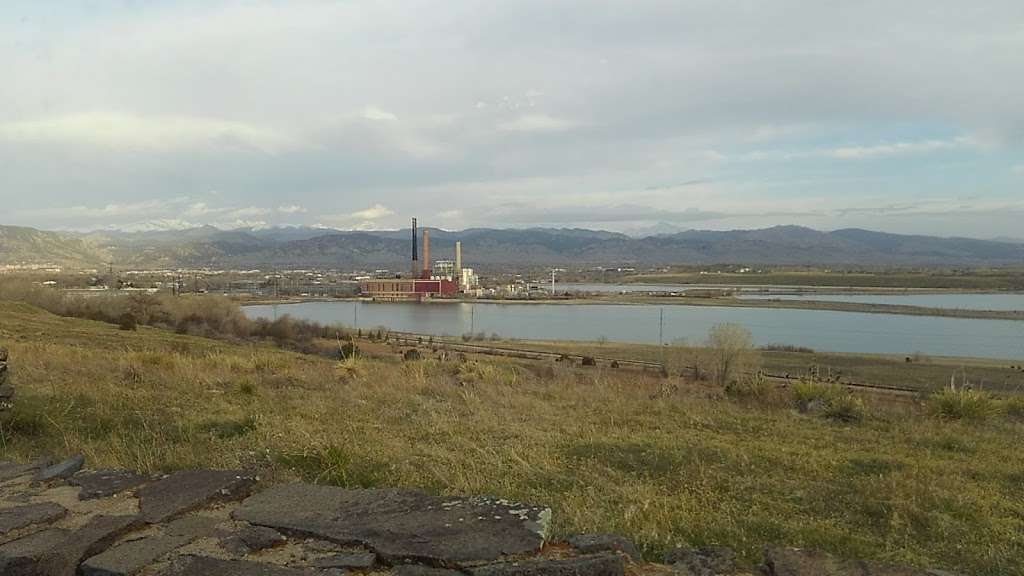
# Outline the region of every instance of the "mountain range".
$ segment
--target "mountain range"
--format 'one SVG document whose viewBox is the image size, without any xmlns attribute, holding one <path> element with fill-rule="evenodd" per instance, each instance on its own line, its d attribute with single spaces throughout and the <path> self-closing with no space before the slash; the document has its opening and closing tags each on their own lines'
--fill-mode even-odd
<svg viewBox="0 0 1024 576">
<path fill-rule="evenodd" d="M 691 230 L 640 237 L 598 230 L 541 228 L 523 229 L 499 229 L 481 228 L 453 231 L 431 229 L 431 258 L 452 258 L 455 240 L 462 240 L 465 265 L 488 268 L 503 265 L 654 265 L 727 263 L 757 265 L 958 266 L 1000 266 L 1024 264 L 1024 243 L 883 233 L 859 229 L 847 229 L 825 232 L 797 226 L 779 226 L 765 229 L 720 231 Z M 385 268 L 404 270 L 411 256 L 409 230 L 383 231 L 346 231 L 317 228 L 283 228 L 223 230 L 208 226 L 184 230 L 137 232 L 100 231 L 87 233 L 53 232 L 22 227 L 0 226 L 0 265 L 52 263 L 68 267 L 100 267 L 111 261 L 120 267 L 149 268 L 305 268 L 364 269 Z"/>
</svg>

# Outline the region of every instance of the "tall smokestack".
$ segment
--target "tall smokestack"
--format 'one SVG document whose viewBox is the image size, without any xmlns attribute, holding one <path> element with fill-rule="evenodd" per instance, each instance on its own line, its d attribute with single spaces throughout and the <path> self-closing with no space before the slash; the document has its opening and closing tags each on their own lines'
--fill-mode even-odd
<svg viewBox="0 0 1024 576">
<path fill-rule="evenodd" d="M 457 278 L 461 278 L 462 262 L 462 258 L 461 241 L 456 241 L 455 246 L 455 268 L 454 273 Z"/>
<path fill-rule="evenodd" d="M 424 228 L 423 235 L 423 277 L 429 279 L 431 270 L 430 261 L 429 231 L 430 230 Z"/>
<path fill-rule="evenodd" d="M 411 266 L 412 277 L 415 278 L 419 276 L 420 272 L 417 241 L 418 241 L 418 236 L 417 219 L 412 217 L 412 268 Z"/>
</svg>

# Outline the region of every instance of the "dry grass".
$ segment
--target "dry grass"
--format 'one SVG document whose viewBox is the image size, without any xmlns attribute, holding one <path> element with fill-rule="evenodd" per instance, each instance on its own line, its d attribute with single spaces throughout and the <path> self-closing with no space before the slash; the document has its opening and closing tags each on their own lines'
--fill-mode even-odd
<svg viewBox="0 0 1024 576">
<path fill-rule="evenodd" d="M 409 485 L 441 493 L 483 493 L 550 504 L 554 508 L 555 532 L 614 531 L 633 537 L 652 559 L 673 545 L 727 544 L 752 559 L 769 543 L 823 548 L 837 554 L 919 565 L 935 565 L 977 575 L 1020 575 L 1024 548 L 1024 505 L 1018 443 L 1024 424 L 1010 418 L 972 425 L 929 417 L 919 406 L 868 402 L 863 422 L 846 424 L 799 414 L 789 406 L 730 399 L 717 387 L 612 370 L 572 368 L 486 359 L 462 363 L 363 359 L 341 363 L 252 344 L 233 344 L 144 327 L 129 333 L 107 324 L 55 317 L 27 306 L 0 302 L 0 343 L 11 348 L 12 377 L 19 394 L 16 412 L 5 419 L 0 440 L 0 457 L 22 459 L 49 453 L 85 452 L 92 466 L 125 466 L 149 471 L 198 466 L 258 466 L 273 480 L 297 478 L 348 486 Z"/>
</svg>

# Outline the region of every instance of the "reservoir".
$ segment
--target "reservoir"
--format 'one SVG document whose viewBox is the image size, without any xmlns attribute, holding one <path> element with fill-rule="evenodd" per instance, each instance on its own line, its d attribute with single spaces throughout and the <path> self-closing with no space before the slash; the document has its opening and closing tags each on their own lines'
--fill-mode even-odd
<svg viewBox="0 0 1024 576">
<path fill-rule="evenodd" d="M 474 332 L 516 339 L 593 341 L 602 340 L 656 344 L 659 340 L 659 316 L 663 313 L 663 342 L 702 343 L 709 329 L 719 323 L 738 323 L 751 331 L 757 345 L 786 344 L 834 352 L 904 354 L 919 352 L 929 355 L 1024 359 L 1024 322 L 807 310 L 607 304 L 531 304 L 440 302 L 425 304 L 341 301 L 244 306 L 248 317 L 272 319 L 285 315 L 327 324 L 336 323 L 365 329 L 383 327 L 398 331 L 453 336 Z"/>
<path fill-rule="evenodd" d="M 1010 311 L 1024 311 L 1024 293 L 971 293 L 949 292 L 924 293 L 920 292 L 872 294 L 863 290 L 846 293 L 839 293 L 826 287 L 811 288 L 799 286 L 747 286 L 712 284 L 611 284 L 589 283 L 566 283 L 558 285 L 558 291 L 601 293 L 660 292 L 684 292 L 688 290 L 735 290 L 738 298 L 749 299 L 808 300 L 903 305 L 951 309 Z"/>
<path fill-rule="evenodd" d="M 926 294 L 917 293 L 903 295 L 897 294 L 740 294 L 739 298 L 752 299 L 805 300 L 904 305 L 951 309 L 1011 311 L 1024 311 L 1024 294 L 1016 293 L 1001 294 L 983 293 L 938 293 Z"/>
</svg>

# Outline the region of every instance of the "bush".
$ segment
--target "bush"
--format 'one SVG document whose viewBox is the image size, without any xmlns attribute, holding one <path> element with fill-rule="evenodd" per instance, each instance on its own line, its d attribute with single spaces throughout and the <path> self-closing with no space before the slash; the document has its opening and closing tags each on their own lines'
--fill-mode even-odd
<svg viewBox="0 0 1024 576">
<path fill-rule="evenodd" d="M 1010 417 L 1020 419 L 1024 419 L 1024 396 L 1014 396 L 1007 399 L 1002 402 L 1002 409 L 1005 414 Z"/>
<path fill-rule="evenodd" d="M 998 401 L 985 391 L 962 388 L 947 388 L 933 395 L 926 401 L 929 411 L 934 415 L 940 418 L 950 420 L 985 421 L 999 415 L 1003 408 Z"/>
<path fill-rule="evenodd" d="M 805 378 L 792 385 L 793 400 L 798 410 L 804 413 L 817 413 L 826 418 L 842 422 L 856 422 L 863 419 L 865 412 L 865 406 L 862 400 L 840 385 L 822 382 L 812 378 Z"/>
<path fill-rule="evenodd" d="M 865 406 L 861 398 L 857 397 L 851 393 L 847 393 L 835 397 L 828 403 L 823 413 L 825 418 L 842 422 L 857 422 L 862 420 L 865 413 Z"/>
<path fill-rule="evenodd" d="M 753 339 L 751 333 L 744 327 L 733 324 L 721 324 L 715 326 L 710 330 L 708 338 L 706 363 L 709 367 L 715 383 L 723 386 L 728 384 L 744 371 L 749 370 L 756 360 L 756 353 L 753 347 Z"/>
<path fill-rule="evenodd" d="M 747 375 L 731 382 L 725 386 L 725 391 L 728 396 L 740 399 L 754 399 L 763 398 L 769 395 L 773 389 L 760 371 L 751 375 Z"/>
<path fill-rule="evenodd" d="M 815 353 L 814 349 L 808 347 L 784 344 L 769 344 L 760 347 L 759 350 L 766 351 L 788 352 L 805 353 Z"/>
<path fill-rule="evenodd" d="M 121 315 L 119 321 L 118 326 L 120 330 L 127 331 L 133 331 L 137 330 L 137 321 L 134 315 L 130 312 L 126 312 Z"/>
</svg>

